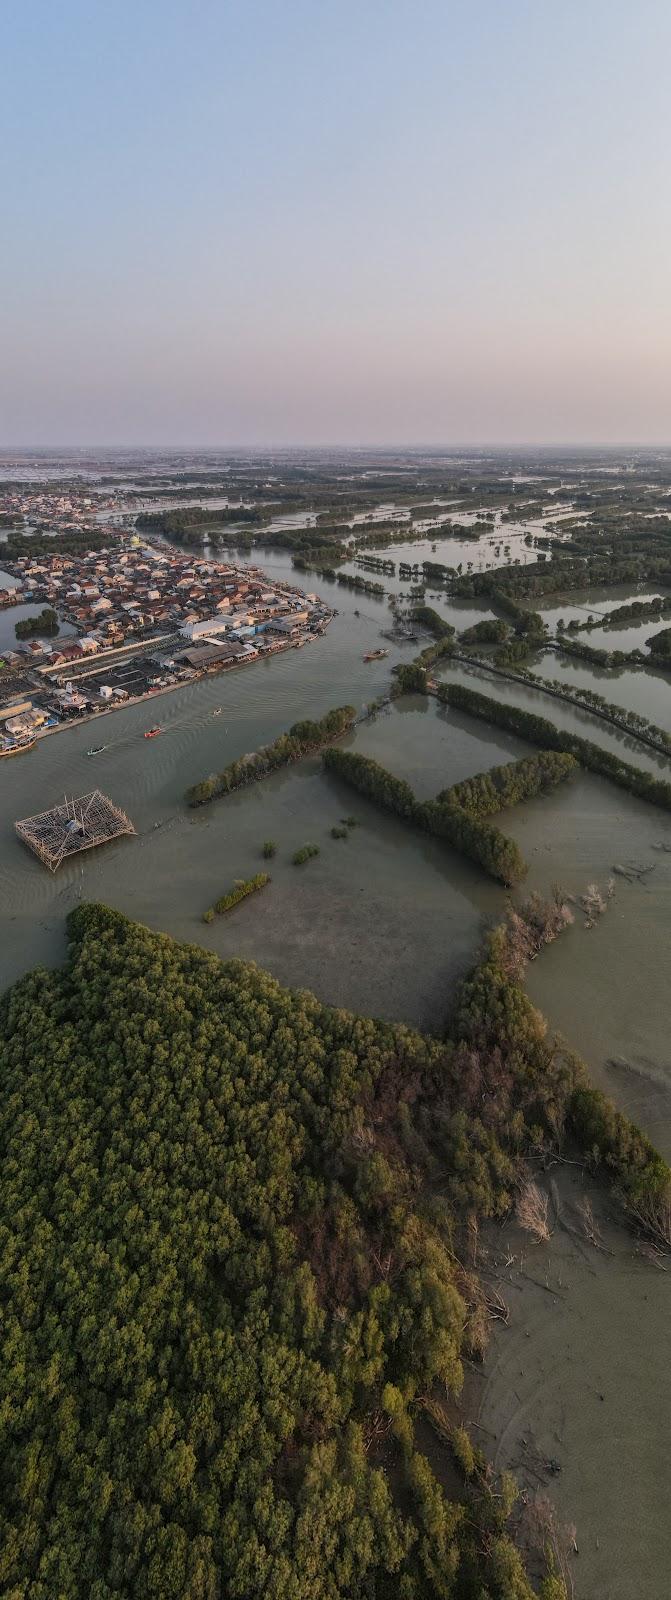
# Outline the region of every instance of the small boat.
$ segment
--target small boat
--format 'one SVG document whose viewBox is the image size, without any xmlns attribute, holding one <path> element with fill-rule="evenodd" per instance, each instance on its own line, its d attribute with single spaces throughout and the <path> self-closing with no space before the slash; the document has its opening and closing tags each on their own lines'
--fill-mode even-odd
<svg viewBox="0 0 671 1600">
<path fill-rule="evenodd" d="M 158 724 L 148 730 L 145 730 L 144 735 L 144 739 L 150 739 L 158 736 L 164 731 Z"/>
<path fill-rule="evenodd" d="M 93 757 L 103 752 L 109 748 L 105 743 L 104 745 L 96 747 L 90 747 L 86 753 L 88 757 Z"/>
<path fill-rule="evenodd" d="M 385 658 L 389 653 L 387 649 L 378 649 L 364 654 L 363 658 L 364 662 L 369 662 Z"/>
<path fill-rule="evenodd" d="M 221 707 L 215 709 L 212 713 L 213 717 L 219 717 L 222 713 L 223 708 Z"/>
</svg>

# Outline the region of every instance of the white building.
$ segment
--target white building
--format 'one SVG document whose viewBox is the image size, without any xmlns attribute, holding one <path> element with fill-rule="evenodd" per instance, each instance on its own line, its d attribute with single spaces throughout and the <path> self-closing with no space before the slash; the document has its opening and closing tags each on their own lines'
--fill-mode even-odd
<svg viewBox="0 0 671 1600">
<path fill-rule="evenodd" d="M 231 616 L 218 615 L 210 618 L 191 622 L 185 622 L 179 630 L 182 636 L 192 640 L 219 634 L 229 631 L 232 624 Z"/>
</svg>

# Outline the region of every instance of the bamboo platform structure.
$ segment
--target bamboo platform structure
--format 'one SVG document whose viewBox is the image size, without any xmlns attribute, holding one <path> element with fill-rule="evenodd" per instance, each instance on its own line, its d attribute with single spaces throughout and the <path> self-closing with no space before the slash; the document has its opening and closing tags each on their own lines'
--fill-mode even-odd
<svg viewBox="0 0 671 1600">
<path fill-rule="evenodd" d="M 17 821 L 15 825 L 17 834 L 53 873 L 63 861 L 75 854 L 101 845 L 121 836 L 135 833 L 135 828 L 125 813 L 98 789 L 76 799 L 64 798 L 63 804 L 35 816 Z"/>
</svg>

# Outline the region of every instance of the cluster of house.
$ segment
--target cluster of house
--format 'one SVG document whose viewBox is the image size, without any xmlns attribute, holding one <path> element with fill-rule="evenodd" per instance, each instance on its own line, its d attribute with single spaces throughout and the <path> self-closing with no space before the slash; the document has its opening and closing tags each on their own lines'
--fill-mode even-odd
<svg viewBox="0 0 671 1600">
<path fill-rule="evenodd" d="M 270 583 L 261 571 L 209 561 L 138 543 L 112 546 L 108 551 L 20 558 L 9 568 L 21 584 L 12 594 L 13 603 L 29 601 L 53 607 L 76 631 L 74 636 L 49 641 L 34 639 L 17 646 L 17 655 L 65 667 L 93 654 L 145 639 L 152 643 L 168 636 L 182 635 L 197 658 L 199 650 L 250 644 L 258 635 L 267 634 L 267 642 L 294 639 L 302 628 L 313 632 L 329 613 L 315 594 L 307 597 L 299 590 Z"/>
<path fill-rule="evenodd" d="M 31 524 L 46 525 L 64 531 L 81 527 L 91 521 L 92 510 L 100 503 L 110 507 L 112 503 L 108 496 L 104 502 L 80 490 L 44 487 L 37 489 L 22 488 L 14 490 L 5 489 L 2 494 L 0 508 L 3 514 L 15 517 L 17 528 L 21 528 L 26 517 Z"/>
</svg>

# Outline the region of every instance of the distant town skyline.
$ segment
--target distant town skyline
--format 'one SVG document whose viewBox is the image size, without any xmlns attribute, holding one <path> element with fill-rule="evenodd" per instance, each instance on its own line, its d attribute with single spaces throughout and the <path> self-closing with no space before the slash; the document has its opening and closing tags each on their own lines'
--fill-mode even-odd
<svg viewBox="0 0 671 1600">
<path fill-rule="evenodd" d="M 3 248 L 0 258 L 0 446 L 6 449 L 375 447 L 478 448 L 665 446 L 671 442 L 671 258 L 667 158 L 671 121 L 667 79 L 671 14 L 663 0 L 594 0 L 541 7 L 529 0 L 346 0 L 317 7 L 309 0 L 145 0 L 103 8 L 82 0 L 8 0 L 0 18 L 2 56 Z"/>
</svg>

